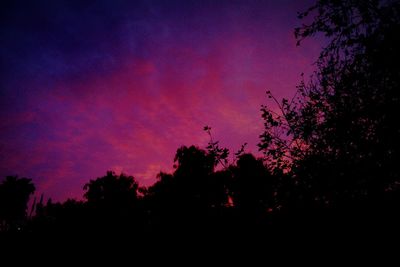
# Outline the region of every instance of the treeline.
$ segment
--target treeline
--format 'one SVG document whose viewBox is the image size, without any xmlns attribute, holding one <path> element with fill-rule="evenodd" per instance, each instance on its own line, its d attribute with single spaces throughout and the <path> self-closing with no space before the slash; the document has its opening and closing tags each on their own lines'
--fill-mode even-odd
<svg viewBox="0 0 400 267">
<path fill-rule="evenodd" d="M 279 178 L 270 173 L 261 159 L 256 159 L 252 154 L 243 154 L 238 157 L 236 164 L 232 164 L 224 170 L 216 171 L 217 158 L 208 151 L 192 146 L 178 149 L 175 159 L 176 167 L 174 172 L 170 174 L 161 172 L 157 176 L 157 182 L 148 187 L 140 187 L 134 177 L 123 174 L 117 174 L 110 171 L 104 176 L 90 181 L 84 187 L 84 201 L 68 200 L 63 203 L 54 203 L 50 200 L 44 202 L 43 197 L 34 205 L 35 215 L 26 220 L 27 201 L 34 188 L 31 180 L 23 178 L 9 177 L 0 187 L 3 192 L 17 188 L 21 192 L 18 196 L 11 193 L 2 195 L 8 198 L 3 201 L 6 206 L 10 207 L 11 213 L 2 213 L 3 223 L 3 230 L 17 231 L 21 229 L 27 231 L 54 232 L 86 231 L 90 232 L 102 229 L 102 231 L 135 231 L 139 228 L 143 231 L 157 231 L 163 229 L 182 229 L 188 227 L 200 226 L 222 228 L 231 220 L 236 220 L 240 217 L 246 220 L 252 221 L 256 220 L 261 222 L 269 214 L 279 209 L 275 199 L 275 191 Z"/>
<path fill-rule="evenodd" d="M 400 205 L 400 122 L 398 112 L 400 101 L 400 1 L 351 0 L 347 1 L 319 0 L 315 5 L 299 15 L 299 19 L 310 18 L 310 22 L 295 30 L 299 45 L 304 38 L 322 33 L 329 41 L 316 62 L 316 71 L 309 81 L 300 83 L 294 98 L 278 100 L 267 90 L 269 104 L 261 108 L 264 130 L 260 137 L 259 147 L 265 157 L 259 158 L 245 152 L 245 147 L 238 151 L 234 162 L 228 162 L 229 150 L 222 148 L 212 138 L 205 150 L 192 146 L 179 148 L 175 157 L 175 171 L 171 173 L 159 173 L 155 184 L 146 188 L 140 187 L 135 179 L 130 176 L 108 172 L 106 176 L 92 180 L 84 186 L 84 201 L 67 200 L 64 204 L 39 201 L 35 203 L 36 215 L 27 220 L 26 204 L 34 187 L 29 179 L 7 178 L 0 186 L 0 207 L 1 229 L 5 231 L 19 230 L 36 232 L 101 231 L 167 231 L 174 229 L 206 229 L 214 231 L 230 231 L 234 229 L 275 229 L 288 225 L 306 225 L 311 228 L 318 225 L 360 225 L 373 222 L 384 222 L 386 227 L 397 222 Z M 205 126 L 205 131 L 211 135 L 210 128 Z"/>
</svg>

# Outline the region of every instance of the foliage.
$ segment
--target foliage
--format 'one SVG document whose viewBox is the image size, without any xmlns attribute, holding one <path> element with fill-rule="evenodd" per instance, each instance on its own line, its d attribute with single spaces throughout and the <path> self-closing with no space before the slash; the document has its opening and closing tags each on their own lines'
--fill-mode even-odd
<svg viewBox="0 0 400 267">
<path fill-rule="evenodd" d="M 299 14 L 299 18 L 312 17 L 312 23 L 296 29 L 295 34 L 299 41 L 321 32 L 329 39 L 329 44 L 323 49 L 317 62 L 317 70 L 309 83 L 301 83 L 294 98 L 290 100 L 284 99 L 279 103 L 271 93 L 267 92 L 268 97 L 273 100 L 279 112 L 264 105 L 261 112 L 266 126 L 259 145 L 273 169 L 287 169 L 299 187 L 303 187 L 303 196 L 308 194 L 310 200 L 318 205 L 329 206 L 362 198 L 371 198 L 397 187 L 400 181 L 398 169 L 393 165 L 400 153 L 399 146 L 400 129 L 398 123 L 397 108 L 400 103 L 399 90 L 400 69 L 398 63 L 400 59 L 398 36 L 400 32 L 400 6 L 398 1 L 347 1 L 321 0 L 305 12 Z"/>
</svg>

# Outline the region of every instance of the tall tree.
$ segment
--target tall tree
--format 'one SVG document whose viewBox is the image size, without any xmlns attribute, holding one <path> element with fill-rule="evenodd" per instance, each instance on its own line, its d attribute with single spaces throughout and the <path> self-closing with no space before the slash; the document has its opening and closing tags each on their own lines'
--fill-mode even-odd
<svg viewBox="0 0 400 267">
<path fill-rule="evenodd" d="M 352 1 L 320 0 L 305 12 L 299 14 L 299 18 L 311 17 L 311 23 L 305 24 L 294 32 L 299 42 L 318 33 L 324 34 L 329 41 L 327 46 L 323 49 L 317 62 L 317 69 L 309 83 L 302 82 L 294 99 L 278 101 L 269 91 L 267 95 L 277 104 L 279 112 L 269 106 L 264 106 L 262 110 L 265 123 L 265 130 L 261 137 L 260 147 L 272 164 L 272 168 L 290 170 L 299 193 L 299 198 L 309 200 L 318 206 L 329 206 L 342 202 L 347 204 L 353 200 L 382 198 L 383 193 L 397 189 L 400 182 L 400 174 L 396 164 L 400 151 L 400 130 L 397 108 L 400 103 L 400 50 L 400 42 L 397 37 L 400 33 L 400 1 L 350 0 Z"/>
</svg>

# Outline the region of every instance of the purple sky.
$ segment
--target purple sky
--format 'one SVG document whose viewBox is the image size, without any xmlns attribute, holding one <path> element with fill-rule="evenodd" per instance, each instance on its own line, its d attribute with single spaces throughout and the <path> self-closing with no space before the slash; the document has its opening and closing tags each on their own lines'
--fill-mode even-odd
<svg viewBox="0 0 400 267">
<path fill-rule="evenodd" d="M 174 153 L 179 146 L 195 144 L 204 147 L 209 138 L 201 129 L 210 124 L 215 138 L 224 146 L 236 150 L 245 142 L 249 143 L 247 151 L 257 153 L 258 135 L 263 131 L 259 105 L 267 103 L 265 91 L 270 90 L 278 97 L 291 97 L 300 79 L 300 73 L 310 74 L 320 49 L 319 42 L 309 40 L 296 48 L 293 29 L 301 24 L 295 14 L 309 7 L 312 1 L 285 0 L 281 1 L 109 1 L 3 1 L 0 16 L 0 116 L 0 176 L 19 174 L 33 179 L 37 187 L 37 194 L 44 193 L 55 200 L 64 200 L 68 197 L 81 198 L 83 185 L 90 179 L 104 175 L 107 170 L 121 171 L 135 176 L 142 185 L 150 185 L 159 171 L 172 171 Z"/>
</svg>

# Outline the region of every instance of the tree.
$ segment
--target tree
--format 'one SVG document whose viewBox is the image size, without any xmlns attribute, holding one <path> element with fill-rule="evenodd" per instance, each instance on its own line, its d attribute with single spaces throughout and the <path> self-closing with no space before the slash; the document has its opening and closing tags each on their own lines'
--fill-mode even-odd
<svg viewBox="0 0 400 267">
<path fill-rule="evenodd" d="M 273 208 L 274 204 L 273 200 L 274 196 L 274 184 L 273 177 L 265 167 L 262 160 L 257 159 L 251 154 L 242 154 L 238 160 L 236 166 L 231 166 L 232 176 L 232 185 L 230 191 L 233 199 L 233 203 L 236 208 L 246 216 L 265 214 L 268 210 Z"/>
<path fill-rule="evenodd" d="M 126 201 L 134 203 L 137 199 L 137 194 L 138 184 L 135 179 L 131 176 L 127 176 L 124 174 L 116 175 L 113 171 L 108 171 L 106 176 L 101 177 L 94 180 L 90 180 L 89 183 L 85 184 L 84 187 L 85 192 L 84 196 L 89 203 L 116 203 L 120 204 Z"/>
<path fill-rule="evenodd" d="M 25 178 L 19 178 L 16 176 L 7 176 L 5 180 L 0 184 L 0 231 L 15 230 L 21 226 L 26 218 L 27 212 L 27 205 L 31 194 L 33 194 L 35 190 L 35 187 L 31 179 Z"/>
<path fill-rule="evenodd" d="M 268 106 L 262 106 L 262 112 L 265 123 L 265 130 L 261 137 L 260 147 L 274 170 L 290 172 L 300 200 L 322 207 L 328 207 L 338 205 L 348 205 L 352 202 L 364 199 L 376 202 L 389 192 L 397 191 L 400 180 L 400 174 L 396 164 L 400 151 L 400 128 L 397 108 L 400 103 L 400 68 L 398 63 L 400 59 L 400 42 L 397 37 L 400 33 L 400 3 L 396 1 L 354 0 L 349 1 L 321 0 L 305 12 L 299 14 L 299 18 L 312 17 L 312 22 L 295 30 L 299 42 L 318 33 L 324 34 L 330 42 L 323 50 L 317 62 L 317 69 L 309 83 L 302 82 L 298 87 L 298 91 L 293 99 L 279 101 L 268 91 L 267 96 L 273 100 L 279 111 Z"/>
<path fill-rule="evenodd" d="M 175 171 L 171 174 L 160 172 L 157 177 L 157 182 L 145 190 L 143 200 L 149 215 L 150 225 L 157 225 L 157 227 L 165 227 L 182 229 L 188 227 L 203 227 L 210 222 L 215 225 L 222 211 L 228 202 L 228 182 L 229 176 L 222 171 L 214 172 L 214 169 L 217 162 L 214 155 L 195 146 L 186 147 L 182 146 L 177 151 L 174 159 L 175 165 L 174 164 Z"/>
<path fill-rule="evenodd" d="M 133 176 L 128 176 L 124 174 L 116 175 L 113 171 L 108 171 L 106 176 L 100 177 L 94 180 L 90 180 L 84 187 L 85 192 L 84 196 L 87 200 L 87 205 L 97 214 L 112 219 L 117 219 L 117 217 L 121 217 L 131 216 L 138 204 L 138 184 Z"/>
</svg>

